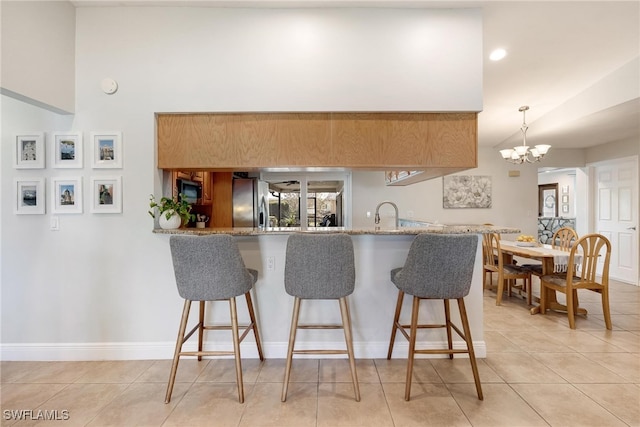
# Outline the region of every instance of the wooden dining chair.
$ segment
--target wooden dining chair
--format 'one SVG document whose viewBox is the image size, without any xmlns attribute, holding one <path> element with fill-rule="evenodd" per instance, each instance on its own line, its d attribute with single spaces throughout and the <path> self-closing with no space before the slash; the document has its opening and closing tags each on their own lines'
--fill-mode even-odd
<svg viewBox="0 0 640 427">
<path fill-rule="evenodd" d="M 576 231 L 569 227 L 562 227 L 555 232 L 552 238 L 552 247 L 562 249 L 569 250 L 572 246 L 578 239 L 578 235 Z"/>
<path fill-rule="evenodd" d="M 493 280 L 493 273 L 494 271 L 490 268 L 486 267 L 487 263 L 483 262 L 483 289 L 488 289 L 492 288 Z M 487 240 L 483 236 L 482 246 L 483 260 L 487 257 L 490 252 L 490 248 L 487 247 Z M 490 223 L 485 223 L 482 225 L 489 226 L 494 226 Z M 489 279 L 487 282 L 487 274 Z"/>
<path fill-rule="evenodd" d="M 562 227 L 555 232 L 552 238 L 552 247 L 555 249 L 560 249 L 569 251 L 574 243 L 578 240 L 578 235 L 576 231 L 569 227 Z M 544 274 L 543 269 L 541 264 L 525 264 L 521 266 L 531 272 L 531 274 L 540 277 Z"/>
<path fill-rule="evenodd" d="M 611 251 L 611 245 L 608 239 L 600 234 L 588 234 L 579 239 L 570 249 L 567 273 L 562 275 L 555 274 L 541 276 L 541 282 L 540 313 L 545 314 L 547 309 L 546 304 L 546 293 L 550 290 L 564 293 L 566 297 L 566 304 L 570 329 L 575 329 L 575 315 L 578 306 L 577 295 L 578 289 L 587 289 L 601 294 L 603 311 L 606 327 L 608 331 L 612 329 L 609 301 L 608 286 L 609 266 Z M 601 279 L 598 282 L 597 273 L 598 260 L 602 265 Z M 578 263 L 574 262 L 580 254 L 583 259 Z"/>
<path fill-rule="evenodd" d="M 517 288 L 526 294 L 527 305 L 531 305 L 532 298 L 531 287 L 531 273 L 522 267 L 514 264 L 505 264 L 501 252 L 499 233 L 488 233 L 483 235 L 483 239 L 484 271 L 494 272 L 498 274 L 498 279 L 496 301 L 496 305 L 501 305 L 503 294 L 505 290 L 505 283 L 508 296 L 511 296 L 512 289 Z M 523 280 L 522 285 L 517 285 L 517 280 Z"/>
</svg>

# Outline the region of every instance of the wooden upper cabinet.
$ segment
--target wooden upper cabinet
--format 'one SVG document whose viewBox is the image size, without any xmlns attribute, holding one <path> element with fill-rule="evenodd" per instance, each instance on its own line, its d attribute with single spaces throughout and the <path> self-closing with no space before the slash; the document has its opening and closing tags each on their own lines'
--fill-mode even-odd
<svg viewBox="0 0 640 427">
<path fill-rule="evenodd" d="M 331 161 L 335 164 L 346 163 L 354 167 L 376 166 L 382 158 L 382 147 L 386 138 L 384 124 L 381 120 L 376 119 L 376 114 L 339 113 L 333 115 L 332 126 Z"/>
<path fill-rule="evenodd" d="M 440 176 L 442 171 L 455 171 L 477 167 L 477 113 L 214 113 L 208 114 L 157 114 L 158 167 L 162 169 L 220 170 L 253 170 L 271 167 L 335 167 L 374 170 L 431 170 L 423 176 Z"/>
</svg>

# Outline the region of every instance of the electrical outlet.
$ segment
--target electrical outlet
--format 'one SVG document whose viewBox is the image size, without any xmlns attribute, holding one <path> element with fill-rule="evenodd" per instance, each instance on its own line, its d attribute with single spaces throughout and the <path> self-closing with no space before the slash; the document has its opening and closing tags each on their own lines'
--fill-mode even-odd
<svg viewBox="0 0 640 427">
<path fill-rule="evenodd" d="M 369 218 L 371 218 L 371 212 L 369 211 L 366 212 L 366 217 Z"/>
<path fill-rule="evenodd" d="M 266 260 L 266 269 L 269 271 L 275 271 L 275 257 L 272 256 L 268 256 Z"/>
<path fill-rule="evenodd" d="M 50 230 L 53 231 L 59 231 L 59 218 L 56 216 L 52 216 L 50 220 Z"/>
</svg>

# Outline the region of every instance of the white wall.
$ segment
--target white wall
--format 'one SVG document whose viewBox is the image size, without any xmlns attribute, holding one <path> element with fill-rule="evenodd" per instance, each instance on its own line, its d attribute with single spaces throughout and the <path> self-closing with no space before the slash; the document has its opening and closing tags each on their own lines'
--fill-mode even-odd
<svg viewBox="0 0 640 427">
<path fill-rule="evenodd" d="M 75 8 L 69 1 L 2 1 L 0 7 L 2 18 L 1 26 L 2 32 L 0 85 L 2 93 L 25 100 L 56 112 L 65 113 L 74 113 L 75 106 Z"/>
<path fill-rule="evenodd" d="M 537 235 L 537 165 L 514 165 L 504 161 L 496 149 L 480 147 L 478 151 L 478 167 L 456 175 L 483 175 L 492 177 L 492 207 L 488 209 L 443 209 L 443 179 L 438 178 L 402 187 L 398 186 L 384 187 L 384 172 L 353 172 L 353 202 L 354 208 L 353 227 L 359 227 L 373 224 L 373 216 L 367 219 L 366 212 L 374 212 L 377 204 L 385 199 L 397 203 L 402 218 L 408 218 L 413 215 L 413 219 L 450 224 L 463 223 L 483 224 L 488 223 L 503 226 L 520 228 L 523 234 Z M 393 209 L 389 206 L 382 206 L 381 212 L 381 221 L 392 221 Z M 508 177 L 510 170 L 520 171 L 520 177 Z"/>
<path fill-rule="evenodd" d="M 480 111 L 482 107 L 482 23 L 479 9 L 438 10 L 414 9 L 250 9 L 182 8 L 91 8 L 77 9 L 77 107 L 80 114 L 88 107 L 112 106 L 143 112 L 247 111 Z M 97 91 L 103 77 L 112 77 L 121 84 L 118 93 L 102 104 Z"/>
<path fill-rule="evenodd" d="M 636 156 L 640 155 L 640 140 L 636 139 L 626 139 L 628 140 L 619 141 L 587 148 L 585 151 L 585 164 L 595 163 L 601 161 L 617 159 L 628 157 Z"/>
</svg>

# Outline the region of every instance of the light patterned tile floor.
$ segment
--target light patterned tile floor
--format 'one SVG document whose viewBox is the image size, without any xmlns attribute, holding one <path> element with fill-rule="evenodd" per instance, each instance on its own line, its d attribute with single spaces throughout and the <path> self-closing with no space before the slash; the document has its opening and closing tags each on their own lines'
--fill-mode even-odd
<svg viewBox="0 0 640 427">
<path fill-rule="evenodd" d="M 404 401 L 405 360 L 357 360 L 362 402 L 355 402 L 347 362 L 343 359 L 295 359 L 287 401 L 280 402 L 284 360 L 268 360 L 262 363 L 254 359 L 244 361 L 245 404 L 238 404 L 233 363 L 229 360 L 183 360 L 179 369 L 171 403 L 163 404 L 170 361 L 1 362 L 0 404 L 3 426 L 217 426 L 250 427 L 259 426 L 332 427 L 379 426 L 402 427 L 439 425 L 458 426 L 640 426 L 640 287 L 613 282 L 610 289 L 614 331 L 605 330 L 599 296 L 586 291 L 579 294 L 581 305 L 589 310 L 589 317 L 578 317 L 576 330 L 569 330 L 566 314 L 553 312 L 532 316 L 522 298 L 505 297 L 501 307 L 495 306 L 495 293 L 486 289 L 484 299 L 486 358 L 478 361 L 484 396 L 484 401 L 478 401 L 467 359 L 420 359 L 415 362 L 411 402 Z M 59 420 L 15 420 L 13 410 L 32 410 L 32 417 L 46 414 Z"/>
</svg>

